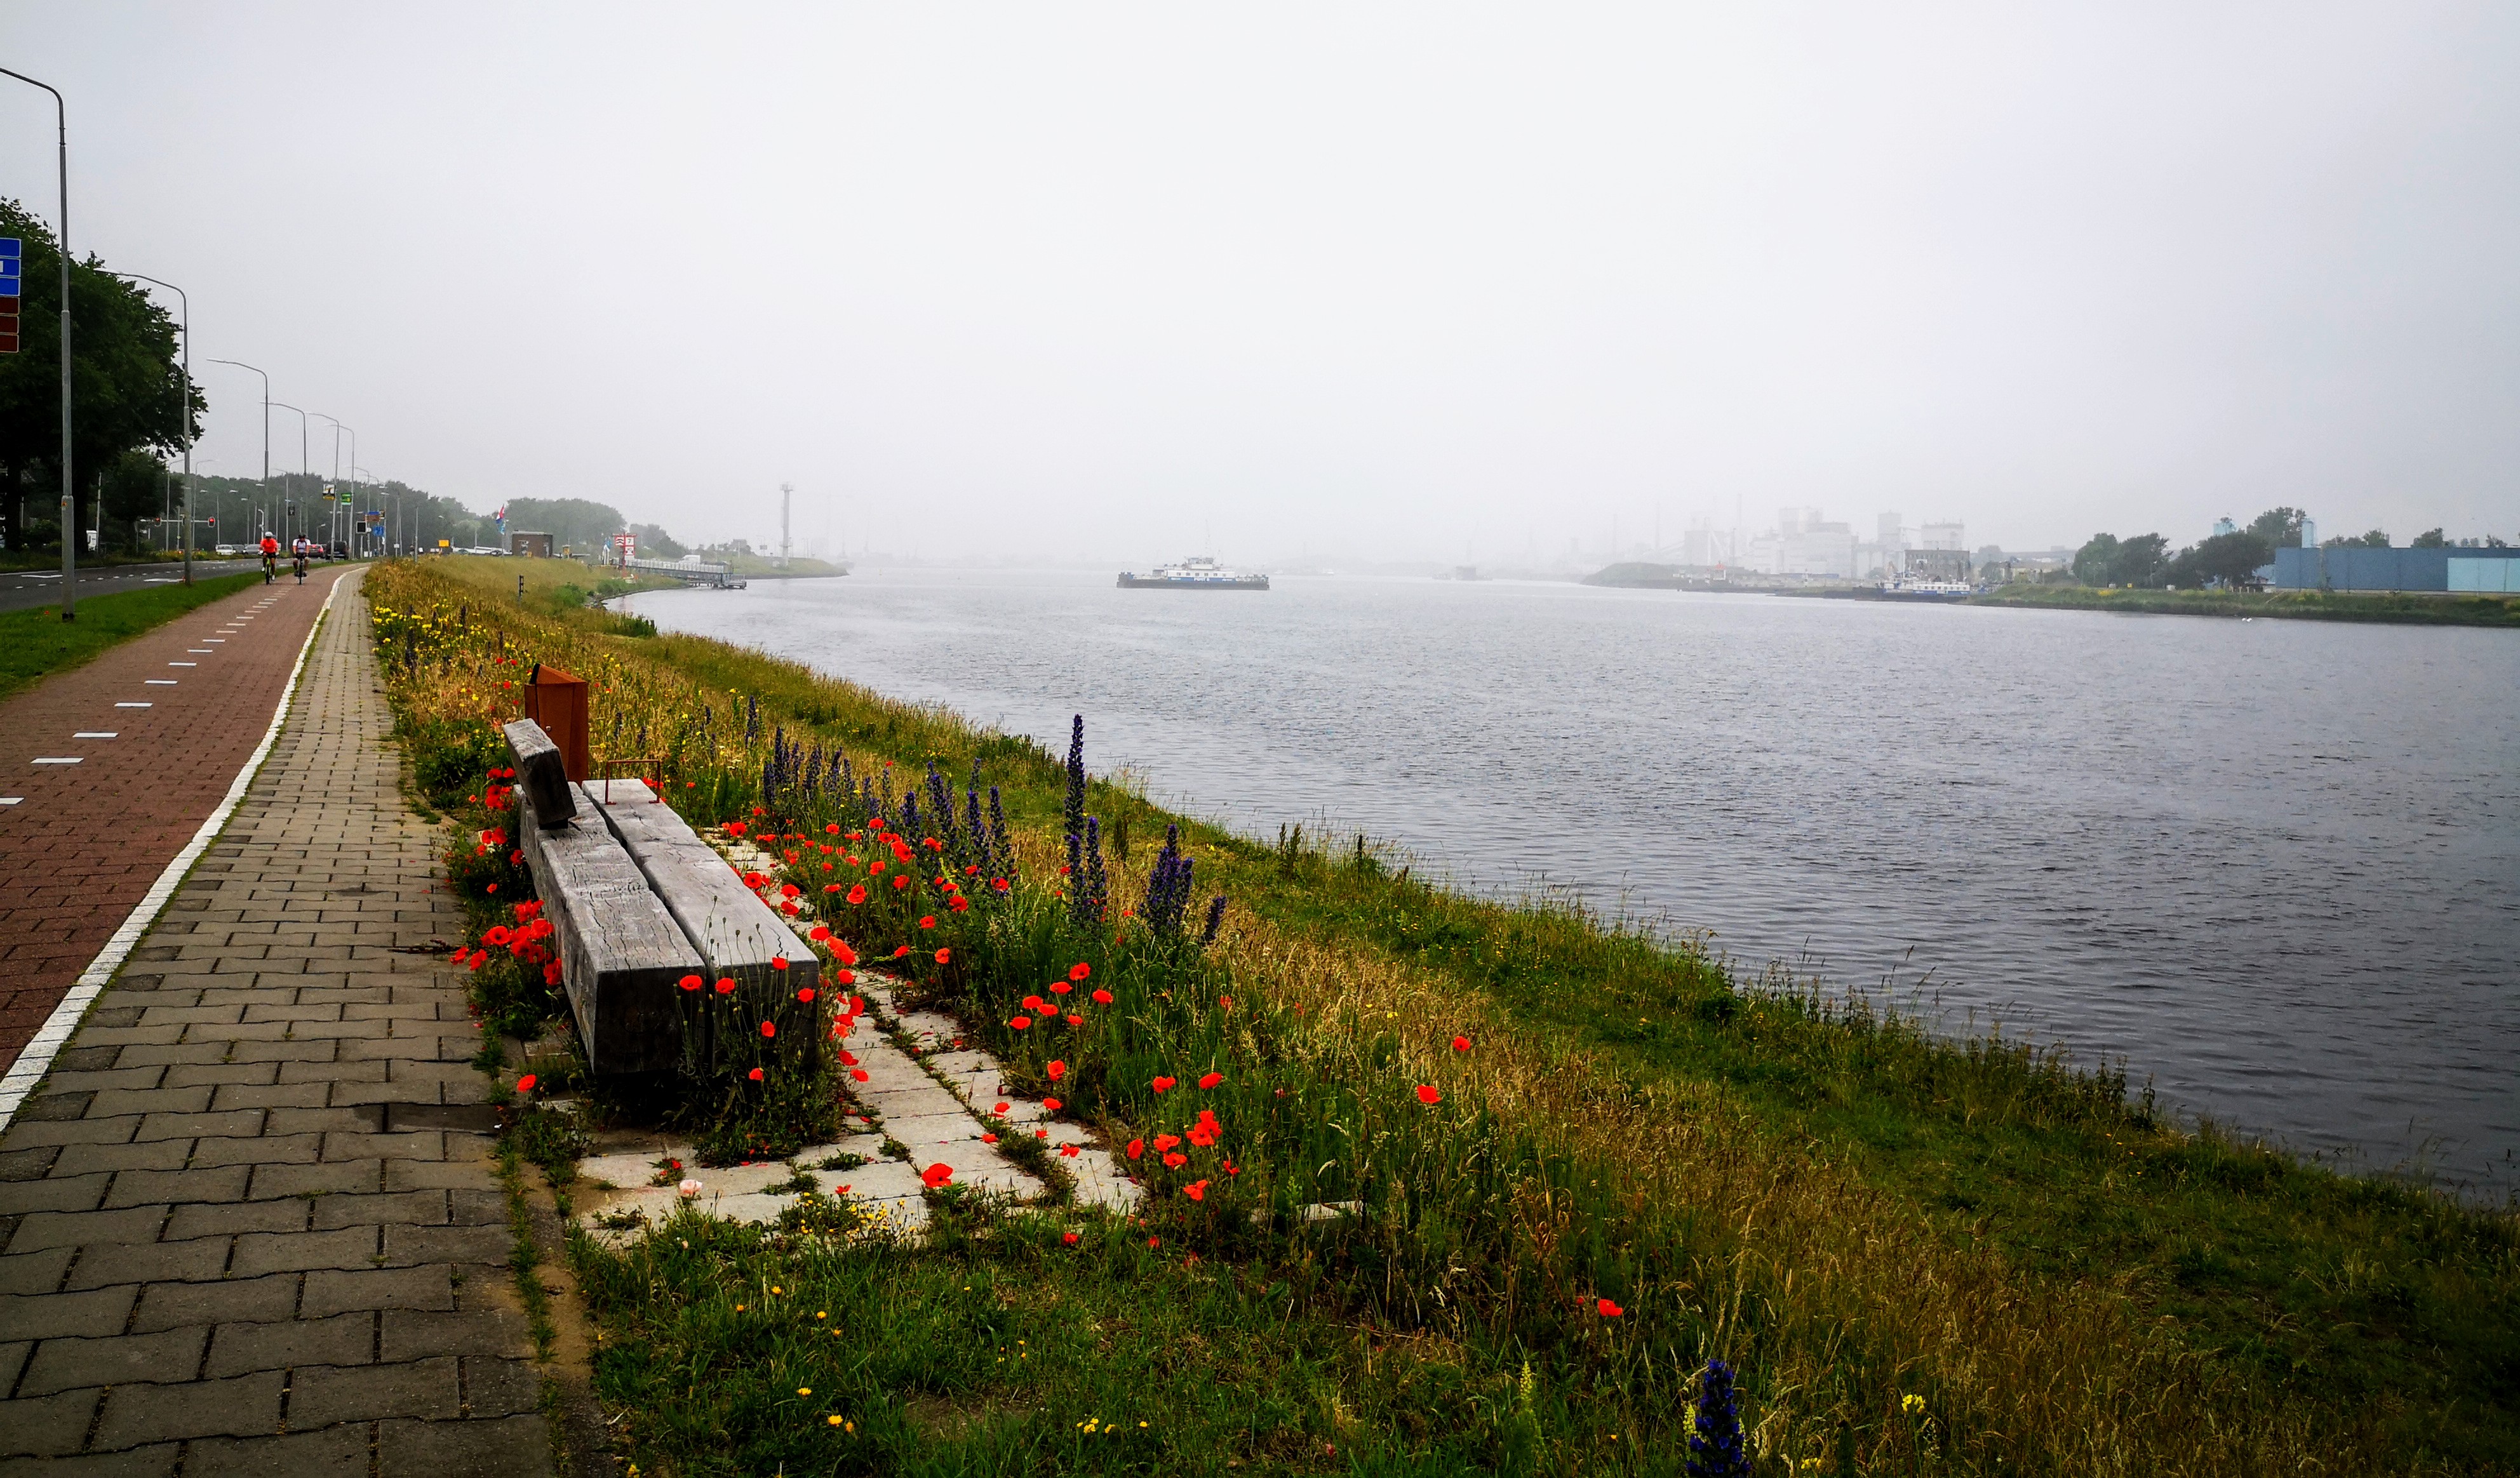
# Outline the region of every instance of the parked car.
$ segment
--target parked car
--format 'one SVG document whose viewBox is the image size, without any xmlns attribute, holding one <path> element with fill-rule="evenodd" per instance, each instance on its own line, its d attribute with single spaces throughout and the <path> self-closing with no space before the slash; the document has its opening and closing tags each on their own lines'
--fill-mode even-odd
<svg viewBox="0 0 2520 1478">
<path fill-rule="evenodd" d="M 238 557 L 242 552 L 240 547 L 233 544 L 222 543 L 214 546 L 214 553 L 221 557 Z"/>
</svg>

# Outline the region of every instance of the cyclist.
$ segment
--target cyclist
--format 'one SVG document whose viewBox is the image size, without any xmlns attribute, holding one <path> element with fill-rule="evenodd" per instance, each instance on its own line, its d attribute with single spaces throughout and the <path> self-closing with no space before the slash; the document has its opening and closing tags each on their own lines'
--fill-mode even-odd
<svg viewBox="0 0 2520 1478">
<path fill-rule="evenodd" d="M 276 563 L 279 548 L 277 538 L 266 531 L 259 544 L 265 585 L 273 584 L 276 579 Z"/>
<path fill-rule="evenodd" d="M 303 586 L 308 569 L 310 554 L 310 542 L 302 537 L 294 541 L 292 561 L 296 584 Z"/>
</svg>

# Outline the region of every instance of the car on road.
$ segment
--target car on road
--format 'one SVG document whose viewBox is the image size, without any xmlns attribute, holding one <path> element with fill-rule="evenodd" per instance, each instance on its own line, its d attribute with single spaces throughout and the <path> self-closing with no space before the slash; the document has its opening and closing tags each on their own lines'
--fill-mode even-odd
<svg viewBox="0 0 2520 1478">
<path fill-rule="evenodd" d="M 241 552 L 240 547 L 233 544 L 222 543 L 215 546 L 213 552 L 217 555 L 223 557 L 237 557 Z"/>
</svg>

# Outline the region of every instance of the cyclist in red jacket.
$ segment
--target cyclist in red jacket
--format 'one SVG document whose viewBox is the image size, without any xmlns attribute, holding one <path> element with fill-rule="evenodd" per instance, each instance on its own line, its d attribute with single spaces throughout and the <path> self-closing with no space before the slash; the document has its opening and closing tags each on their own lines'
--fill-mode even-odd
<svg viewBox="0 0 2520 1478">
<path fill-rule="evenodd" d="M 280 545 L 273 535 L 266 533 L 261 539 L 259 548 L 262 560 L 263 571 L 266 586 L 276 581 L 276 562 Z"/>
</svg>

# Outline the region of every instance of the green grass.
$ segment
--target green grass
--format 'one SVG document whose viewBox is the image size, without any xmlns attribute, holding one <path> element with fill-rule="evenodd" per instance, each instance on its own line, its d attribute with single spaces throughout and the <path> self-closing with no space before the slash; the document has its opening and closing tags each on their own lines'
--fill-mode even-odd
<svg viewBox="0 0 2520 1478">
<path fill-rule="evenodd" d="M 2047 587 L 2013 586 L 1972 598 L 1969 604 L 2034 608 L 2102 610 L 2125 612 L 2417 624 L 2520 627 L 2520 596 L 2272 590 L 2263 592 L 2106 589 L 2072 586 Z"/>
<path fill-rule="evenodd" d="M 1213 1061 L 1229 1071 L 1216 1101 L 1247 1175 L 1198 1209 L 1164 1189 L 1138 1228 L 1063 1212 L 1005 1217 L 949 1196 L 948 1235 L 922 1249 L 679 1225 L 621 1258 L 580 1247 L 585 1285 L 608 1335 L 598 1377 L 647 1464 L 673 1471 L 1676 1471 L 1688 1376 L 1708 1354 L 1732 1355 L 1779 1448 L 1835 1470 L 1839 1418 L 1861 1472 L 2086 1471 L 2520 1471 L 2520 1244 L 2510 1216 L 2181 1128 L 2114 1074 L 1998 1038 L 1941 1038 L 1894 1012 L 1733 981 L 1701 954 L 1563 905 L 1484 902 L 1442 891 L 1370 848 L 1240 839 L 1188 825 L 1202 886 L 1237 899 L 1229 949 L 1198 963 L 1072 939 L 1020 909 L 947 922 L 959 966 L 921 975 L 1024 1081 L 1045 1052 L 1005 1025 L 1012 1002 L 1078 951 L 1123 994 L 1123 1011 L 1075 1036 L 1065 1096 L 1109 1143 L 1178 1121 L 1147 1075 Z M 759 700 L 767 731 L 963 776 L 975 756 L 1036 837 L 1057 827 L 1059 767 L 1037 746 L 710 641 L 607 638 L 590 611 L 521 611 L 499 641 L 611 657 Z M 1168 818 L 1137 795 L 1097 782 L 1087 809 L 1131 830 L 1142 868 Z M 707 820 L 747 813 L 752 758 L 675 797 Z M 1306 1231 L 1290 1206 L 1356 1193 L 1370 1204 L 1362 1224 Z M 1405 1085 L 1445 1082 L 1445 1112 L 1419 1113 Z M 1628 1306 L 1616 1324 L 1583 1315 L 1596 1292 Z M 1075 1423 L 1122 1421 L 1120 1435 L 1087 1443 Z M 1479 1039 L 1458 1063 L 1441 1045 L 1458 1028 Z"/>
<path fill-rule="evenodd" d="M 251 585 L 259 579 L 258 571 L 199 579 L 189 587 L 178 584 L 79 599 L 75 621 L 63 622 L 58 605 L 39 608 L 0 612 L 0 697 L 30 685 L 48 675 L 79 666 L 103 651 L 198 607 Z"/>
</svg>

